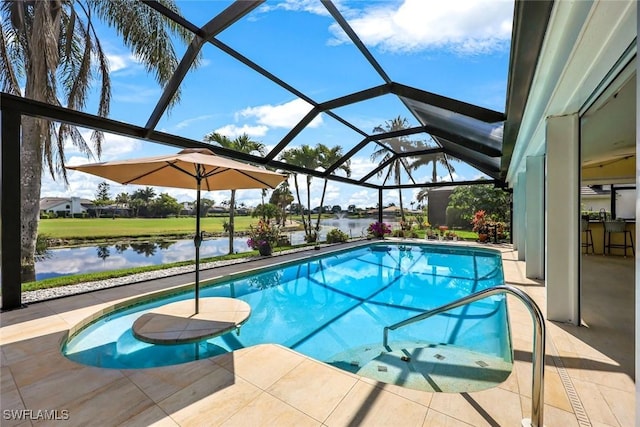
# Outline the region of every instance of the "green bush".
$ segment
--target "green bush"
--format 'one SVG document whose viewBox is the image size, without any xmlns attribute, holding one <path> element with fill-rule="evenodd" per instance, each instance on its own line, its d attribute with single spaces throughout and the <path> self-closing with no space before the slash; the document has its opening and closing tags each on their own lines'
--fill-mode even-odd
<svg viewBox="0 0 640 427">
<path fill-rule="evenodd" d="M 327 243 L 336 243 L 347 242 L 349 238 L 347 234 L 336 228 L 333 229 L 327 233 L 326 239 Z"/>
<path fill-rule="evenodd" d="M 468 220 L 467 222 L 462 216 L 462 210 L 458 208 L 449 205 L 446 209 L 446 225 L 452 228 L 455 227 L 469 228 L 470 224 Z"/>
</svg>

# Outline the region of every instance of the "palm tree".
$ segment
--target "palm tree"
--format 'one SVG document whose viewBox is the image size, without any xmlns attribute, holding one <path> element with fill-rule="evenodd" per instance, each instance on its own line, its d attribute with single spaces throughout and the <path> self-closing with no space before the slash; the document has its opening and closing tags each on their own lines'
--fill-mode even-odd
<svg viewBox="0 0 640 427">
<path fill-rule="evenodd" d="M 389 166 L 389 176 L 394 179 L 395 185 L 400 185 L 401 181 L 401 172 L 403 168 L 407 172 L 410 168 L 410 163 L 407 157 L 398 157 L 393 160 Z M 419 144 L 424 144 L 420 141 L 411 141 L 405 136 L 398 136 L 388 140 L 395 152 L 400 153 L 414 151 Z M 399 116 L 390 121 L 386 121 L 384 126 L 380 125 L 373 129 L 374 133 L 392 132 L 409 128 L 409 124 L 406 118 L 402 118 Z M 383 163 L 391 159 L 395 154 L 390 150 L 381 146 L 371 154 L 371 161 Z M 401 212 L 401 218 L 404 223 L 405 220 L 405 213 L 403 207 L 402 191 L 400 188 L 399 193 L 399 201 Z M 382 170 L 377 173 L 379 177 L 386 171 Z"/>
<path fill-rule="evenodd" d="M 333 148 L 329 148 L 323 144 L 318 144 L 316 149 L 318 153 L 319 165 L 326 170 L 335 163 L 341 159 L 343 155 L 342 151 L 342 147 L 338 146 Z M 320 222 L 328 180 L 329 179 L 325 178 L 323 188 L 320 204 L 321 209 L 319 210 L 315 230 L 317 234 L 319 232 Z M 345 162 L 341 163 L 338 169 L 343 170 L 348 178 L 351 174 L 350 163 L 350 159 Z"/>
<path fill-rule="evenodd" d="M 114 201 L 116 205 L 116 208 L 120 206 L 121 208 L 127 207 L 128 209 L 128 205 L 131 199 L 130 200 L 130 196 L 128 193 L 122 192 L 116 196 Z M 115 216 L 115 209 L 114 211 L 114 218 Z"/>
<path fill-rule="evenodd" d="M 228 149 L 249 154 L 256 153 L 263 156 L 266 155 L 266 148 L 263 143 L 252 140 L 246 133 L 239 136 L 232 140 L 225 136 L 214 132 L 207 134 L 204 138 L 204 142 L 214 143 Z M 234 254 L 234 246 L 233 242 L 234 236 L 234 223 L 236 190 L 235 189 L 231 191 L 229 218 L 229 254 Z"/>
<path fill-rule="evenodd" d="M 423 166 L 428 166 L 430 163 L 432 166 L 432 182 L 437 182 L 437 165 L 444 166 L 447 170 L 453 182 L 453 177 L 452 175 L 455 171 L 454 167 L 451 164 L 452 161 L 457 161 L 457 159 L 452 158 L 448 157 L 445 153 L 432 153 L 430 154 L 416 156 L 410 165 L 411 169 L 415 170 Z"/>
<path fill-rule="evenodd" d="M 315 170 L 319 165 L 318 150 L 313 148 L 306 144 L 284 151 L 281 155 L 281 159 L 287 163 L 295 165 L 312 170 Z M 313 232 L 311 225 L 310 190 L 312 179 L 312 175 L 307 175 L 306 179 L 307 189 L 307 218 L 302 214 L 303 225 L 307 242 L 312 242 L 316 240 L 317 234 Z M 298 202 L 300 206 L 303 206 L 301 201 L 297 177 L 297 173 L 294 173 L 294 183 Z"/>
<path fill-rule="evenodd" d="M 51 0 L 47 1 L 4 1 L 0 7 L 2 19 L 0 27 L 0 87 L 4 92 L 55 105 L 64 105 L 72 109 L 82 110 L 87 104 L 93 77 L 97 76 L 100 81 L 98 108 L 97 115 L 108 117 L 111 92 L 108 61 L 97 34 L 94 19 L 101 19 L 114 29 L 161 86 L 168 82 L 178 63 L 172 42 L 172 34 L 187 42 L 194 36 L 176 23 L 161 16 L 142 2 L 129 2 L 105 0 Z M 93 150 L 75 127 L 64 124 L 56 125 L 46 120 L 25 116 L 22 120 L 21 168 L 21 201 L 22 217 L 21 260 L 24 280 L 33 279 L 35 246 L 37 235 L 42 170 L 45 165 L 52 177 L 62 176 L 66 182 L 64 146 L 68 138 L 81 151 L 89 157 L 95 153 L 99 157 L 101 153 L 102 133 L 94 132 L 92 136 Z M 163 5 L 179 13 L 173 0 L 163 0 Z"/>
<path fill-rule="evenodd" d="M 286 226 L 286 207 L 293 202 L 294 198 L 289 187 L 288 180 L 284 180 L 279 186 L 274 189 L 270 198 L 269 202 L 277 206 L 281 211 L 280 217 L 282 226 Z"/>
</svg>

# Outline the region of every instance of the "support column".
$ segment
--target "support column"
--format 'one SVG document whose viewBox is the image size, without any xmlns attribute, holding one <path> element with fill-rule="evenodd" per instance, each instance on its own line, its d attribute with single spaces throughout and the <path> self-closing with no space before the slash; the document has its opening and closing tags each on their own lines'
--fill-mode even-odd
<svg viewBox="0 0 640 427">
<path fill-rule="evenodd" d="M 516 246 L 518 253 L 518 260 L 523 262 L 526 258 L 526 208 L 527 210 L 526 201 L 526 175 L 523 171 L 518 174 L 514 193 L 517 203 L 517 214 L 514 228 L 517 229 L 516 238 Z"/>
<path fill-rule="evenodd" d="M 545 214 L 546 224 L 546 267 L 547 319 L 562 322 L 569 322 L 575 325 L 580 325 L 579 298 L 580 216 L 579 212 L 580 180 L 580 157 L 579 118 L 577 114 L 548 117 L 546 125 L 546 208 Z"/>
<path fill-rule="evenodd" d="M 21 115 L 15 111 L 1 110 L 1 138 L 0 142 L 1 148 L 1 167 L 0 216 L 1 264 L 0 284 L 2 292 L 2 310 L 8 310 L 21 307 L 21 228 L 20 147 L 20 137 Z"/>
<path fill-rule="evenodd" d="M 531 156 L 526 159 L 526 239 L 525 243 L 526 263 L 526 277 L 534 279 L 544 279 L 545 248 L 544 243 L 544 208 L 545 204 L 544 195 L 545 191 L 544 186 L 545 160 L 544 156 Z"/>
</svg>

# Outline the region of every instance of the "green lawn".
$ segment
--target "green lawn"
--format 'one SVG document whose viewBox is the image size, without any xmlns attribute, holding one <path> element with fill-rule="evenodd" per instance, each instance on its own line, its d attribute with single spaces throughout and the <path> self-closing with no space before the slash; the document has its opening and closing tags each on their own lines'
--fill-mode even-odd
<svg viewBox="0 0 640 427">
<path fill-rule="evenodd" d="M 195 218 L 190 217 L 172 218 L 87 218 L 83 219 L 71 218 L 45 219 L 39 221 L 39 233 L 50 238 L 79 239 L 100 239 L 116 237 L 139 237 L 188 234 L 195 232 Z M 207 217 L 201 219 L 201 230 L 210 233 L 219 233 L 224 231 L 223 223 L 229 219 L 225 217 Z M 237 216 L 234 222 L 236 231 L 248 230 L 250 224 L 256 224 L 259 219 L 247 216 Z"/>
</svg>

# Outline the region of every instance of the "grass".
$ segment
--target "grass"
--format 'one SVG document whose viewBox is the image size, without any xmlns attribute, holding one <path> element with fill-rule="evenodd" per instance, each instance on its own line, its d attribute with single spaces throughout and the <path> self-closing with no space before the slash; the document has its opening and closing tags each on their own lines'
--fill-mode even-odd
<svg viewBox="0 0 640 427">
<path fill-rule="evenodd" d="M 71 218 L 43 219 L 39 223 L 39 233 L 45 235 L 49 238 L 94 240 L 118 237 L 126 237 L 130 238 L 193 234 L 195 230 L 195 218 L 191 217 L 171 218 L 87 218 L 83 219 Z M 224 233 L 223 223 L 228 221 L 228 217 L 206 217 L 201 219 L 201 230 L 211 233 Z M 236 231 L 248 230 L 250 224 L 256 224 L 259 219 L 246 216 L 235 217 L 234 223 Z"/>
</svg>

